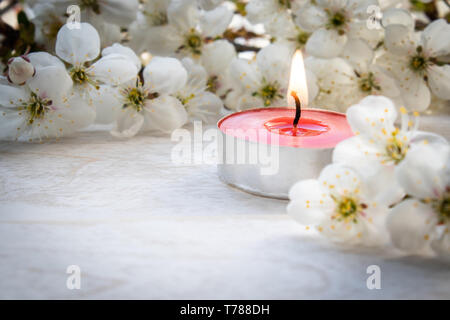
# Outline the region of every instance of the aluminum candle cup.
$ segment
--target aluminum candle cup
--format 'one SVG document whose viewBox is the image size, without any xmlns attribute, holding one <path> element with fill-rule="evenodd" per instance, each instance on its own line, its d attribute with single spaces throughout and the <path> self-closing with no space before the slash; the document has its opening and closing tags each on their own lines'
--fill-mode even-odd
<svg viewBox="0 0 450 320">
<path fill-rule="evenodd" d="M 320 109 L 303 109 L 297 128 L 293 124 L 296 110 L 288 108 L 261 108 L 235 113 L 225 117 L 218 122 L 218 127 L 221 134 L 218 143 L 219 158 L 218 171 L 219 176 L 225 183 L 250 193 L 262 196 L 280 199 L 288 199 L 288 192 L 292 185 L 303 179 L 317 179 L 323 167 L 331 162 L 333 148 L 341 141 L 353 135 L 344 114 Z"/>
</svg>

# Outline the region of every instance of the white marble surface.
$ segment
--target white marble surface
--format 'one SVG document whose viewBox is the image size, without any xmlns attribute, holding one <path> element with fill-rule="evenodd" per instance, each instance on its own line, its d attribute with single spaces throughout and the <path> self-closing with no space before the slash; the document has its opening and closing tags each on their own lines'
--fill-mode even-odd
<svg viewBox="0 0 450 320">
<path fill-rule="evenodd" d="M 285 213 L 286 202 L 255 197 L 224 185 L 217 179 L 215 166 L 206 165 L 175 166 L 169 161 L 172 144 L 169 139 L 140 136 L 128 141 L 115 140 L 105 132 L 84 133 L 60 142 L 40 145 L 0 143 L 0 298 L 74 298 L 93 299 L 116 298 L 185 299 L 239 299 L 400 298 L 450 298 L 450 265 L 425 257 L 405 257 L 390 249 L 339 248 L 330 244 L 293 222 Z M 368 290 L 366 286 L 366 267 L 373 264 L 380 265 L 382 290 Z M 67 265 L 79 265 L 82 273 L 80 290 L 67 290 Z M 449 118 L 425 118 L 424 127 L 449 136 Z"/>
</svg>

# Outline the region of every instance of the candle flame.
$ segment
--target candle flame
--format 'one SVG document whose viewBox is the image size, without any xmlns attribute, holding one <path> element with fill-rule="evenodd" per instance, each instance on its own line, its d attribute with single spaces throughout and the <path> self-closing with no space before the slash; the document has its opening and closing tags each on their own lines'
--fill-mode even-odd
<svg viewBox="0 0 450 320">
<path fill-rule="evenodd" d="M 303 58 L 301 51 L 297 50 L 294 55 L 292 59 L 289 85 L 287 94 L 288 106 L 294 108 L 295 106 L 295 101 L 291 94 L 294 91 L 298 96 L 301 102 L 303 108 L 308 105 L 308 91 L 307 84 L 306 75 Z"/>
</svg>

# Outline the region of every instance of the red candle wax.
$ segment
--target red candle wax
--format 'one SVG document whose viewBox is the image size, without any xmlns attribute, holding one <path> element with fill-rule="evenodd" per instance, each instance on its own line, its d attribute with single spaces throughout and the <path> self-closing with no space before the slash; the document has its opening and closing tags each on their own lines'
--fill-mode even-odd
<svg viewBox="0 0 450 320">
<path fill-rule="evenodd" d="M 329 130 L 329 126 L 328 126 L 321 121 L 312 119 L 301 119 L 295 128 L 293 124 L 293 119 L 290 117 L 283 117 L 270 120 L 264 124 L 267 130 L 276 133 L 284 135 L 295 136 L 314 136 L 319 135 Z"/>
<path fill-rule="evenodd" d="M 293 125 L 295 115 L 295 109 L 287 108 L 261 108 L 235 113 L 228 116 L 221 120 L 218 125 L 221 131 L 228 135 L 247 140 L 260 143 L 275 143 L 281 146 L 287 146 L 299 148 L 333 148 L 341 141 L 353 136 L 353 134 L 344 114 L 327 110 L 311 109 L 302 109 L 301 117 L 296 129 Z"/>
</svg>

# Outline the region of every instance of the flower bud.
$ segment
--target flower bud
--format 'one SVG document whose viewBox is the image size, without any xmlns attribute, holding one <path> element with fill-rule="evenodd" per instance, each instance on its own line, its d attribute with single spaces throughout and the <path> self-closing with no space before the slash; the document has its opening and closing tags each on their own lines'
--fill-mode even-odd
<svg viewBox="0 0 450 320">
<path fill-rule="evenodd" d="M 34 67 L 26 56 L 22 56 L 20 57 L 11 58 L 8 63 L 8 80 L 12 83 L 18 85 L 22 85 L 29 79 L 34 76 L 35 72 L 35 68 Z"/>
</svg>

